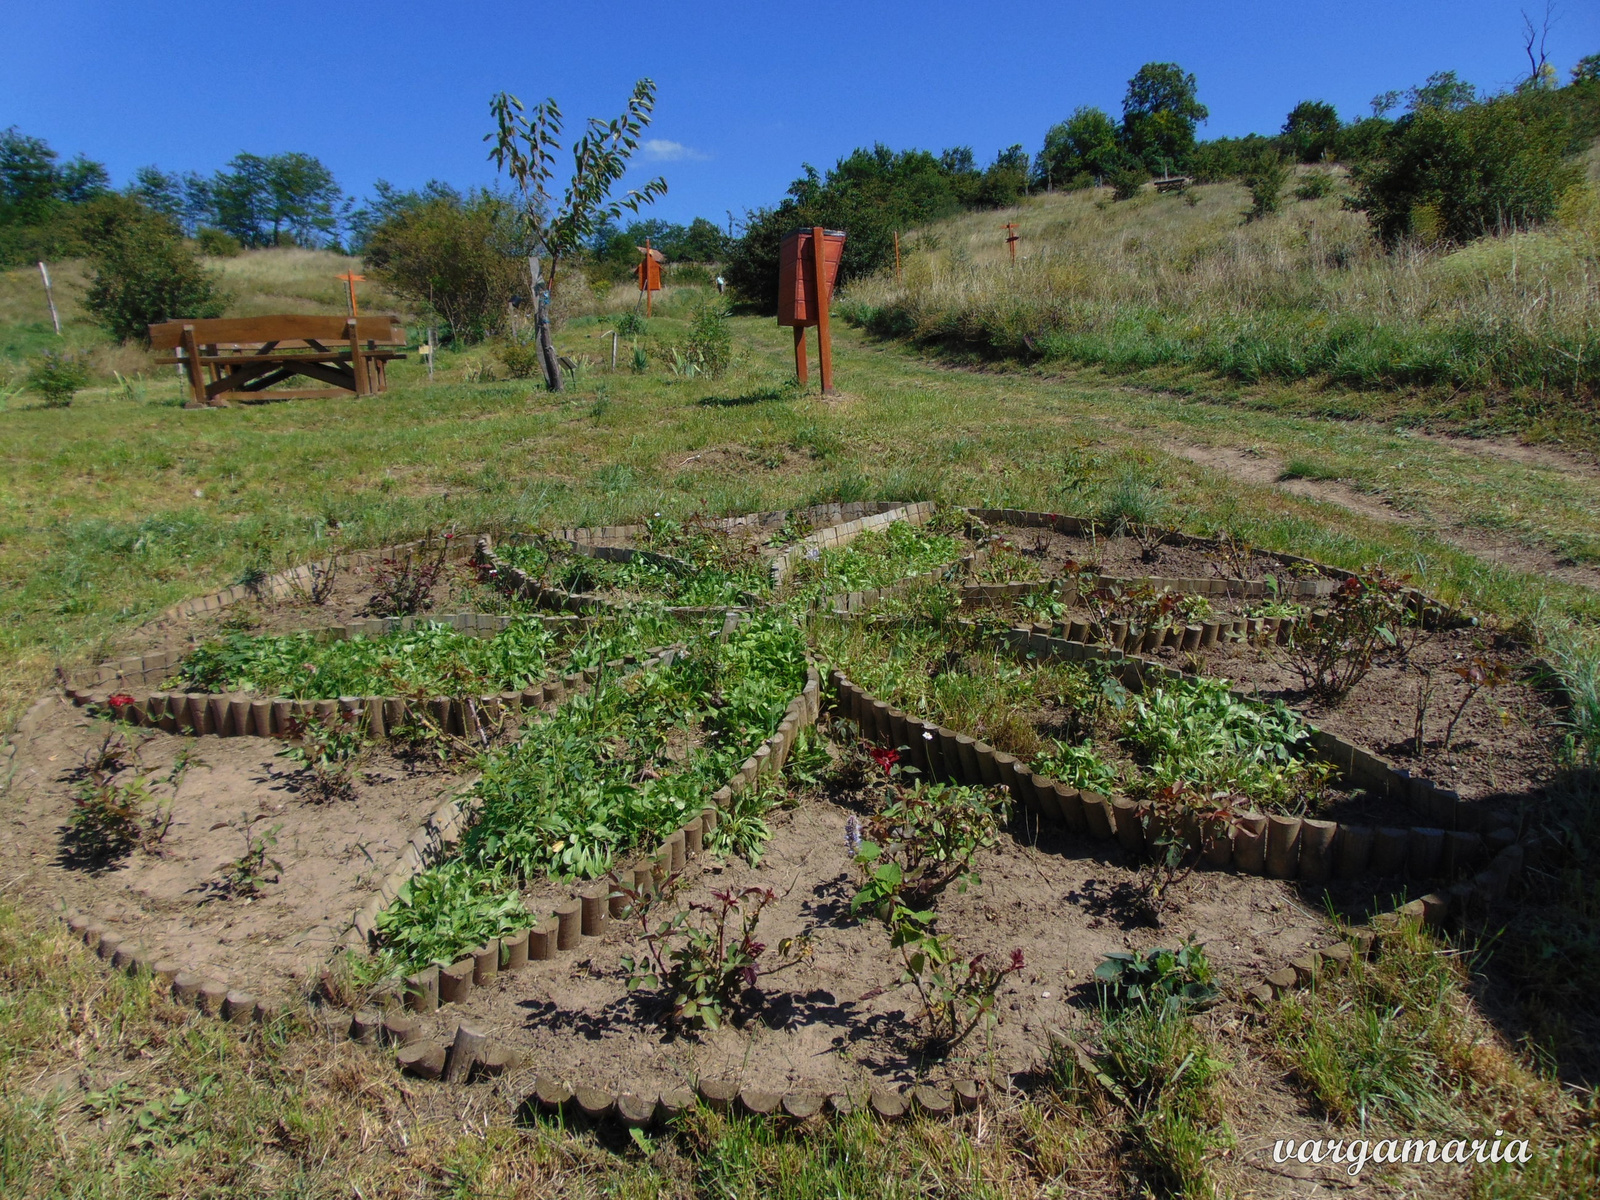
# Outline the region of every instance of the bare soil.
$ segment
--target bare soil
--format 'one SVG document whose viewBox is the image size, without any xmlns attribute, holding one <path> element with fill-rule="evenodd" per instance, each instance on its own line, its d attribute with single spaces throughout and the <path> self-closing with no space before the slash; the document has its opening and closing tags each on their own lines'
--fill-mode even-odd
<svg viewBox="0 0 1600 1200">
<path fill-rule="evenodd" d="M 1242 547 L 1236 555 L 1211 547 L 1165 543 L 1148 550 L 1131 536 L 1095 537 L 1070 535 L 1051 530 L 996 525 L 989 528 L 1039 565 L 1039 573 L 1026 578 L 1055 578 L 1072 571 L 1093 569 L 1103 574 L 1127 578 L 1158 577 L 1171 578 L 1264 580 L 1268 575 L 1281 579 L 1322 577 L 1324 572 L 1308 564 L 1289 564 L 1269 553 Z"/>
<path fill-rule="evenodd" d="M 75 906 L 190 971 L 214 976 L 263 998 L 295 996 L 336 949 L 344 932 L 425 818 L 445 800 L 460 780 L 445 772 L 412 766 L 375 747 L 357 775 L 354 800 L 317 803 L 293 763 L 277 756 L 282 743 L 258 738 L 186 738 L 94 720 L 61 699 L 35 704 L 17 729 L 15 771 L 5 792 L 7 837 L 0 839 L 0 875 L 11 889 L 40 907 Z M 68 835 L 76 769 L 111 730 L 139 745 L 139 775 L 165 776 L 179 750 L 188 745 L 200 759 L 182 780 L 175 798 L 165 782 L 152 782 L 154 796 L 171 800 L 171 824 L 159 845 L 104 863 L 80 860 Z M 257 899 L 223 897 L 215 887 L 245 848 L 245 826 L 257 837 L 278 827 L 270 856 L 279 862 Z"/>
<path fill-rule="evenodd" d="M 779 894 L 762 915 L 763 963 L 776 968 L 780 940 L 809 934 L 812 952 L 797 965 L 762 976 L 735 1024 L 703 1034 L 672 1034 L 664 1025 L 659 994 L 628 991 L 620 960 L 645 953 L 638 920 L 613 921 L 603 937 L 584 940 L 578 953 L 528 965 L 427 1018 L 430 1036 L 448 1041 L 458 1023 L 470 1020 L 523 1054 L 527 1070 L 618 1089 L 690 1085 L 701 1076 L 721 1076 L 773 1090 L 829 1090 L 932 1078 L 989 1077 L 1038 1069 L 1047 1050 L 1051 1028 L 1091 1028 L 1092 972 L 1108 951 L 1177 944 L 1186 934 L 1203 941 L 1224 986 L 1251 982 L 1307 949 L 1334 940 L 1319 900 L 1292 884 L 1224 873 L 1193 874 L 1179 889 L 1180 907 L 1152 928 L 1130 898 L 1136 875 L 1116 849 L 1025 826 L 976 861 L 982 881 L 963 895 L 953 888 L 938 900 L 939 928 L 953 935 L 958 953 L 1004 960 L 1020 948 L 1027 966 L 1001 986 L 993 1028 L 979 1031 L 944 1060 L 925 1054 L 915 990 L 900 983 L 901 965 L 882 925 L 848 915 L 856 880 L 843 840 L 847 817 L 865 811 L 860 795 L 820 791 L 807 794 L 795 808 L 769 816 L 774 833 L 758 867 L 706 858 L 692 861 L 677 895 L 651 915 L 654 924 L 688 903 L 709 903 L 714 890 L 758 886 Z M 1375 895 L 1354 888 L 1335 905 L 1362 911 Z"/>
</svg>

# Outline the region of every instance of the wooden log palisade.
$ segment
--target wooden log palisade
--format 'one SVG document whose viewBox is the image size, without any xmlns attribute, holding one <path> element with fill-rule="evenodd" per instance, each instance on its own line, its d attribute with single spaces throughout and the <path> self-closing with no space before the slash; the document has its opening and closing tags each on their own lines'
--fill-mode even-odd
<svg viewBox="0 0 1600 1200">
<path fill-rule="evenodd" d="M 526 927 L 444 966 L 415 973 L 394 990 L 351 1012 L 323 1003 L 320 1017 L 333 1032 L 394 1049 L 397 1067 L 421 1078 L 463 1080 L 500 1074 L 521 1064 L 514 1050 L 466 1023 L 447 1045 L 424 1039 L 415 1015 L 464 998 L 499 974 L 578 950 L 622 912 L 616 884 L 653 888 L 697 854 L 726 806 L 761 775 L 780 770 L 800 730 L 827 708 L 856 722 L 865 739 L 905 749 L 912 763 L 935 777 L 1008 788 L 1023 811 L 1091 841 L 1116 840 L 1130 851 L 1143 851 L 1152 833 L 1131 800 L 1067 787 L 962 732 L 923 722 L 868 694 L 837 670 L 822 678 L 814 667 L 775 731 L 694 819 L 650 851 L 545 913 L 530 913 Z M 1438 926 L 1479 911 L 1505 893 L 1539 846 L 1493 813 L 1320 729 L 1312 747 L 1346 779 L 1428 823 L 1367 826 L 1249 813 L 1195 847 L 1204 866 L 1316 883 L 1332 879 L 1402 876 L 1435 888 L 1345 936 L 1240 986 L 1240 998 L 1263 1004 L 1373 951 L 1388 924 L 1403 920 Z M 637 1127 L 670 1119 L 696 1104 L 795 1123 L 865 1110 L 887 1121 L 913 1113 L 942 1117 L 970 1110 L 1010 1077 L 898 1089 L 762 1091 L 730 1079 L 702 1078 L 691 1088 L 620 1087 L 535 1075 L 528 1106 Z M 157 957 L 91 914 L 67 910 L 67 926 L 113 969 L 148 973 L 175 998 L 234 1025 L 277 1020 L 282 1010 L 243 986 L 217 980 Z M 1146 638 L 1066 625 L 1017 625 L 998 636 L 1017 655 L 1110 663 L 1125 685 L 1136 690 L 1182 674 L 1138 654 Z M 445 854 L 472 819 L 471 781 L 424 822 L 345 933 L 346 946 L 359 952 L 371 946 L 377 915 L 411 876 Z M 832 546 L 896 519 L 927 520 L 932 506 L 883 506 L 842 520 L 773 556 L 775 582 L 807 545 Z M 166 677 L 179 655 L 152 655 L 105 664 L 70 695 L 78 703 L 108 702 L 113 690 Z M 302 567 L 250 588 L 234 588 L 168 609 L 167 617 L 204 615 L 253 594 L 285 595 L 310 576 Z M 974 520 L 1082 532 L 1094 523 L 1054 514 L 972 509 Z M 960 587 L 964 606 L 1004 604 L 1053 581 Z M 157 707 L 147 695 L 125 718 L 197 727 L 194 705 Z M 913 581 L 829 600 L 827 607 L 849 620 Z M 1150 580 L 1153 586 L 1240 596 L 1256 581 Z M 1281 635 L 1268 624 L 1231 623 L 1217 628 L 1215 640 L 1275 640 Z M 616 544 L 637 535 L 637 527 L 609 527 L 601 533 L 562 531 L 576 545 Z M 491 634 L 508 619 L 474 613 L 443 618 L 458 627 Z M 567 676 L 553 696 L 541 685 L 536 703 L 549 708 L 593 680 Z M 674 647 L 611 665 L 622 672 L 670 664 Z M 328 637 L 385 632 L 402 624 L 365 622 L 329 629 Z M 212 732 L 245 732 L 228 697 L 225 718 L 214 716 Z M 1442 619 L 1471 620 L 1418 594 L 1415 602 Z M 1328 581 L 1313 579 L 1297 598 L 1313 599 Z M 473 551 L 463 538 L 450 551 L 458 559 Z M 762 524 L 781 524 L 785 514 L 758 514 Z M 1336 580 L 1349 574 L 1320 566 L 1320 574 Z M 958 578 L 961 563 L 934 576 Z M 414 546 L 368 552 L 372 559 Z"/>
</svg>

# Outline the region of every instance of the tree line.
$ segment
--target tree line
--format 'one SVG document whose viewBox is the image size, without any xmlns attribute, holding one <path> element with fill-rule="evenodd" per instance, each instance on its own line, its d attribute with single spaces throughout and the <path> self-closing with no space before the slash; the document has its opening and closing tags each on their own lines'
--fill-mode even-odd
<svg viewBox="0 0 1600 1200">
<path fill-rule="evenodd" d="M 779 241 L 792 228 L 820 225 L 849 231 L 842 280 L 872 274 L 893 262 L 894 235 L 960 211 L 1012 206 L 1028 193 L 1110 186 L 1116 199 L 1131 199 L 1155 176 L 1183 176 L 1200 183 L 1240 180 L 1251 190 L 1253 218 L 1273 211 L 1292 164 L 1337 163 L 1349 168 L 1355 190 L 1348 203 L 1366 213 L 1376 235 L 1391 245 L 1407 239 L 1459 242 L 1548 220 L 1562 191 L 1582 177 L 1571 156 L 1600 134 L 1600 54 L 1579 61 L 1564 87 L 1548 64 L 1537 60 L 1524 83 L 1502 94 L 1485 94 L 1450 71 L 1436 73 L 1419 86 L 1374 97 L 1370 113 L 1346 122 L 1328 102 L 1311 98 L 1293 106 L 1277 134 L 1198 140 L 1197 127 L 1209 117 L 1194 75 L 1173 62 L 1148 62 L 1129 80 L 1119 120 L 1100 108 L 1082 106 L 1046 131 L 1041 149 L 1030 158 L 1019 143 L 1000 151 L 989 166 L 979 171 L 970 148 L 894 151 L 881 144 L 851 152 L 824 173 L 807 163 L 780 202 L 747 212 L 742 236 L 731 248 L 724 275 L 759 311 L 774 311 Z"/>
</svg>

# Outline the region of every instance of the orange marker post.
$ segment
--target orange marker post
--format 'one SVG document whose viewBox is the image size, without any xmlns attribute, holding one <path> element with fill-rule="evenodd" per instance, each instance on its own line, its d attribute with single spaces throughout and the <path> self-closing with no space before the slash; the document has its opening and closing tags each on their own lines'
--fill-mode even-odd
<svg viewBox="0 0 1600 1200">
<path fill-rule="evenodd" d="M 1003 226 L 1008 232 L 1007 241 L 1012 265 L 1014 265 L 1016 260 L 1016 244 L 1019 238 L 1015 231 L 1018 227 L 1015 222 L 1008 222 Z"/>
<path fill-rule="evenodd" d="M 351 271 L 335 277 L 347 283 L 349 308 L 351 316 L 359 316 L 355 290 L 355 283 L 365 281 L 365 277 Z"/>
<path fill-rule="evenodd" d="M 636 270 L 639 289 L 646 299 L 647 317 L 653 314 L 653 293 L 661 288 L 660 268 L 665 256 L 660 251 L 652 248 L 648 237 L 643 247 L 635 247 L 641 251 L 642 259 Z"/>
</svg>

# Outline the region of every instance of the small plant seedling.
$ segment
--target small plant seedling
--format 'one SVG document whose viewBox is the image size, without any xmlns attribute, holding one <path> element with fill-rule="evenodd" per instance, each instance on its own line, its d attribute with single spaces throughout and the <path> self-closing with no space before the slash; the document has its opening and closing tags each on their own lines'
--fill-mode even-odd
<svg viewBox="0 0 1600 1200">
<path fill-rule="evenodd" d="M 1491 659 L 1480 655 L 1473 657 L 1467 664 L 1451 669 L 1467 683 L 1467 690 L 1446 728 L 1443 743 L 1443 752 L 1449 752 L 1455 728 L 1471 702 L 1483 691 L 1492 693 L 1510 679 L 1510 667 L 1502 660 L 1497 658 Z"/>
<path fill-rule="evenodd" d="M 218 885 L 218 890 L 228 898 L 253 899 L 259 897 L 266 883 L 277 883 L 283 869 L 282 864 L 271 855 L 277 844 L 277 835 L 283 826 L 280 822 L 258 835 L 252 832 L 249 813 L 242 813 L 238 824 L 229 823 L 243 834 L 246 850 L 228 866 L 227 872 Z"/>
<path fill-rule="evenodd" d="M 279 752 L 279 756 L 298 764 L 307 778 L 306 792 L 317 803 L 355 799 L 354 776 L 365 751 L 365 737 L 355 721 L 346 715 L 341 715 L 336 724 L 329 726 L 314 718 L 291 722 L 289 734 L 292 743 Z"/>
<path fill-rule="evenodd" d="M 1220 998 L 1220 991 L 1213 982 L 1213 973 L 1202 945 L 1189 939 L 1175 950 L 1156 950 L 1108 953 L 1094 973 L 1103 1003 L 1112 1008 L 1143 1006 L 1158 1008 L 1168 1017 L 1199 1010 L 1214 1004 Z"/>
<path fill-rule="evenodd" d="M 88 385 L 90 378 L 88 367 L 80 355 L 64 351 L 46 351 L 34 360 L 27 375 L 25 386 L 40 397 L 44 408 L 64 408 L 70 406 L 76 393 Z"/>
<path fill-rule="evenodd" d="M 1334 701 L 1345 694 L 1367 675 L 1379 650 L 1396 647 L 1408 616 L 1401 583 L 1375 567 L 1345 580 L 1330 599 L 1325 614 L 1317 621 L 1295 625 L 1288 658 L 1301 675 L 1307 689 L 1320 698 Z"/>
</svg>

